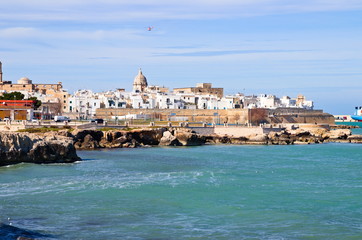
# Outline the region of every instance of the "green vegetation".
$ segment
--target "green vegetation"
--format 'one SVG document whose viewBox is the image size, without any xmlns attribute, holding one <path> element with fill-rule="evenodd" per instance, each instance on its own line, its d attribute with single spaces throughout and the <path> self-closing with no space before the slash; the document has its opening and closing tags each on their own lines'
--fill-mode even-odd
<svg viewBox="0 0 362 240">
<path fill-rule="evenodd" d="M 24 100 L 24 94 L 23 94 L 19 92 L 11 92 L 9 93 L 4 93 L 1 97 L 0 95 L 0 100 Z M 28 99 L 26 100 L 31 100 L 35 101 L 34 106 L 35 111 L 37 109 L 41 106 L 42 102 L 35 97 L 31 97 Z"/>
<path fill-rule="evenodd" d="M 122 128 L 116 128 L 108 127 L 104 127 L 97 130 L 102 131 L 129 131 L 137 129 L 141 129 L 139 128 L 128 128 L 130 127 Z"/>
<path fill-rule="evenodd" d="M 34 110 L 36 110 L 41 106 L 42 102 L 35 97 L 31 97 L 27 100 L 31 100 L 35 101 L 34 106 Z"/>
<path fill-rule="evenodd" d="M 122 130 L 118 128 L 104 127 L 96 130 L 103 131 L 107 131 L 118 130 Z"/>
<path fill-rule="evenodd" d="M 24 94 L 23 94 L 19 92 L 13 92 L 9 93 L 4 93 L 2 94 L 4 95 L 0 96 L 0 100 L 24 100 Z"/>
<path fill-rule="evenodd" d="M 57 128 L 59 127 L 42 127 L 40 128 L 35 128 L 21 129 L 17 131 L 19 132 L 36 133 L 44 133 L 52 131 L 66 130 L 65 129 L 69 132 L 74 130 L 74 129 L 67 127 Z"/>
</svg>

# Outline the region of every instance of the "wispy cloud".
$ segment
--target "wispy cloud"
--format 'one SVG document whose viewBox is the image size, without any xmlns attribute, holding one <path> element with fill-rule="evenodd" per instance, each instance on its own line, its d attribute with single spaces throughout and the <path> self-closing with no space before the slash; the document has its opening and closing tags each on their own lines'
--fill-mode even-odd
<svg viewBox="0 0 362 240">
<path fill-rule="evenodd" d="M 252 54 L 273 53 L 282 53 L 301 52 L 305 52 L 310 50 L 285 50 L 277 49 L 275 50 L 229 50 L 209 51 L 199 51 L 189 52 L 169 53 L 154 53 L 154 56 L 176 56 L 181 57 L 179 56 L 190 57 L 199 57 L 218 56 L 229 55 L 248 54 Z"/>
<path fill-rule="evenodd" d="M 104 30 L 86 30 L 82 31 L 56 30 L 51 30 L 41 29 L 29 27 L 14 27 L 12 28 L 8 28 L 0 29 L 0 35 L 2 39 L 9 39 L 24 40 L 28 41 L 31 39 L 44 39 L 67 40 L 96 40 L 94 41 L 108 39 L 106 40 L 135 39 L 139 39 L 143 38 L 141 30 L 122 29 Z"/>
<path fill-rule="evenodd" d="M 91 57 L 87 59 L 98 60 L 110 60 L 115 58 L 113 57 Z"/>
<path fill-rule="evenodd" d="M 362 9 L 362 2 L 359 0 L 307 0 L 301 1 L 279 0 L 187 0 L 180 1 L 156 0 L 151 2 L 148 0 L 88 0 L 90 1 L 76 0 L 50 1 L 45 0 L 14 0 L 1 2 L 2 8 L 0 15 L 0 20 L 9 20 L 18 21 L 19 19 L 31 21 L 38 21 L 42 20 L 59 21 L 100 22 L 134 21 L 175 19 L 213 19 L 243 17 L 248 16 L 303 12 L 326 11 L 334 11 Z"/>
</svg>

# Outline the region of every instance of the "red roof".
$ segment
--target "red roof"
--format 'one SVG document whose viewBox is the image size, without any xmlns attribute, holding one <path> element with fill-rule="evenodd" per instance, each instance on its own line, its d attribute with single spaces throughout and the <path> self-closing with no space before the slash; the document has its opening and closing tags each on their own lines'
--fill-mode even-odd
<svg viewBox="0 0 362 240">
<path fill-rule="evenodd" d="M 33 100 L 0 100 L 0 108 L 4 108 L 8 109 L 13 108 L 32 108 L 34 105 L 35 101 Z"/>
</svg>

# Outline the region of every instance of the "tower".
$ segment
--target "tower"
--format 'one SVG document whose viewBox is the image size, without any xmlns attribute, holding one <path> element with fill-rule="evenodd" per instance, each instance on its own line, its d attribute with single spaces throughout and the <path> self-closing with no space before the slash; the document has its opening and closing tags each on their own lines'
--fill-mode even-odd
<svg viewBox="0 0 362 240">
<path fill-rule="evenodd" d="M 135 78 L 134 77 L 133 90 L 135 92 L 143 92 L 147 86 L 148 86 L 146 77 L 142 74 L 142 71 L 140 67 L 139 72 Z"/>
<path fill-rule="evenodd" d="M 3 82 L 2 75 L 3 75 L 2 70 L 2 64 L 0 60 L 0 82 Z"/>
</svg>

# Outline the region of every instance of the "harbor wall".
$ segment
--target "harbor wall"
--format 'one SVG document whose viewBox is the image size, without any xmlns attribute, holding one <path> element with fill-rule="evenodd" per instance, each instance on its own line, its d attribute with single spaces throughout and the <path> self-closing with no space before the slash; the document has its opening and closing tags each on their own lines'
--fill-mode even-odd
<svg viewBox="0 0 362 240">
<path fill-rule="evenodd" d="M 111 120 L 118 116 L 124 116 L 130 114 L 141 114 L 150 115 L 153 121 L 159 120 L 162 121 L 178 121 L 172 119 L 183 119 L 183 121 L 194 122 L 203 122 L 221 124 L 225 123 L 243 125 L 252 125 L 257 126 L 261 124 L 301 123 L 326 124 L 335 124 L 333 115 L 325 113 L 321 110 L 310 110 L 298 108 L 288 108 L 268 109 L 264 108 L 246 109 L 167 109 L 142 109 L 120 108 L 117 109 L 113 108 L 101 108 L 96 110 L 96 117 L 105 119 L 106 120 Z"/>
</svg>

